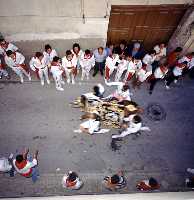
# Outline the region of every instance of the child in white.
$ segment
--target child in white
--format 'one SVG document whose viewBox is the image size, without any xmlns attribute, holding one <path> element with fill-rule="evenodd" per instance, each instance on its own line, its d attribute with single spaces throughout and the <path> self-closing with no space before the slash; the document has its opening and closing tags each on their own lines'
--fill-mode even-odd
<svg viewBox="0 0 194 200">
<path fill-rule="evenodd" d="M 127 126 L 126 122 L 123 126 L 124 130 L 120 133 L 122 134 L 117 135 L 113 135 L 112 138 L 120 138 L 124 137 L 133 133 L 136 133 L 142 130 L 146 130 L 149 131 L 151 130 L 147 127 L 142 127 L 142 118 L 141 120 L 140 116 L 136 115 L 131 115 L 127 118 L 129 119 L 129 123 Z"/>
<path fill-rule="evenodd" d="M 120 81 L 121 77 L 125 70 L 127 70 L 128 62 L 125 58 L 126 57 L 122 56 L 122 59 L 118 65 L 117 70 L 115 77 L 115 82 L 116 82 Z"/>
<path fill-rule="evenodd" d="M 1 58 L 0 61 L 0 78 L 1 80 L 4 75 L 7 79 L 9 79 L 9 77 L 8 73 L 1 63 Z"/>
<path fill-rule="evenodd" d="M 53 59 L 52 63 L 51 61 L 51 72 L 53 76 L 54 81 L 55 79 L 56 89 L 60 91 L 64 91 L 63 87 L 62 89 L 62 84 L 64 84 L 64 81 L 62 81 L 62 74 L 64 70 L 63 70 L 60 60 L 60 58 L 56 56 Z"/>
<path fill-rule="evenodd" d="M 105 66 L 105 79 L 108 80 L 110 79 L 110 77 L 115 69 L 117 69 L 116 64 L 117 62 L 118 64 L 120 60 L 119 59 L 119 55 L 113 52 L 113 54 L 108 56 L 106 59 Z"/>
<path fill-rule="evenodd" d="M 45 46 L 45 52 L 44 50 L 43 55 L 46 57 L 47 61 L 47 66 L 50 67 L 51 62 L 52 62 L 54 57 L 57 56 L 58 56 L 56 50 L 55 49 L 51 49 L 53 48 L 48 44 L 46 45 Z"/>
<path fill-rule="evenodd" d="M 29 71 L 28 71 L 24 62 L 25 60 L 25 58 L 21 53 L 17 52 L 13 52 L 10 50 L 9 50 L 6 52 L 7 56 L 5 56 L 5 62 L 9 68 L 10 67 L 20 78 L 22 84 L 24 81 L 24 79 L 23 74 L 28 77 L 29 81 L 31 81 L 31 77 Z"/>
<path fill-rule="evenodd" d="M 67 50 L 66 52 L 66 56 L 62 58 L 62 66 L 65 71 L 65 72 L 67 79 L 67 83 L 73 82 L 71 83 L 74 84 L 75 84 L 75 78 L 77 69 L 76 68 L 77 63 L 77 59 L 75 58 L 70 50 Z"/>
<path fill-rule="evenodd" d="M 143 60 L 142 60 L 145 67 L 146 67 L 146 71 L 148 71 L 152 73 L 152 63 L 155 61 L 156 57 L 156 51 L 155 50 L 151 50 L 149 53 L 144 56 Z"/>
<path fill-rule="evenodd" d="M 44 83 L 44 79 L 46 79 L 48 85 L 49 83 L 50 85 L 50 81 L 48 76 L 48 72 L 47 59 L 43 54 L 44 53 L 39 52 L 36 52 L 35 57 L 33 57 L 30 61 L 30 67 L 33 71 L 37 71 L 40 79 L 41 80 L 41 84 L 43 87 Z"/>
<path fill-rule="evenodd" d="M 85 50 L 85 53 L 82 54 L 80 59 L 80 63 L 82 70 L 82 75 L 81 80 L 84 80 L 85 75 L 87 79 L 88 81 L 89 79 L 89 74 L 92 67 L 94 67 L 95 63 L 95 60 L 93 54 L 92 56 L 90 50 Z"/>
<path fill-rule="evenodd" d="M 68 173 L 63 176 L 62 183 L 63 188 L 74 190 L 77 190 L 81 188 L 83 184 L 83 181 L 78 177 L 77 173 L 70 171 Z"/>
<path fill-rule="evenodd" d="M 136 64 L 135 66 L 133 59 L 132 61 L 132 57 L 128 57 L 128 62 L 127 71 L 125 75 L 124 81 L 130 81 L 133 76 L 135 74 L 137 67 L 136 69 Z"/>
</svg>

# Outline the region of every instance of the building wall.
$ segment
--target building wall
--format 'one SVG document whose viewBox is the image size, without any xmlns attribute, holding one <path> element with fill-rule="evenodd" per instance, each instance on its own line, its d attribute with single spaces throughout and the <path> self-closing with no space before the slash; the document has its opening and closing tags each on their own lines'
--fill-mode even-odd
<svg viewBox="0 0 194 200">
<path fill-rule="evenodd" d="M 0 31 L 5 38 L 12 41 L 22 41 L 45 40 L 53 40 L 57 39 L 61 40 L 74 40 L 89 39 L 89 47 L 95 46 L 91 38 L 97 39 L 99 45 L 105 45 L 106 41 L 110 11 L 111 5 L 149 5 L 172 4 L 190 4 L 192 0 L 97 0 L 48 0 L 0 0 Z M 85 15 L 85 19 L 83 19 L 83 14 Z"/>
</svg>

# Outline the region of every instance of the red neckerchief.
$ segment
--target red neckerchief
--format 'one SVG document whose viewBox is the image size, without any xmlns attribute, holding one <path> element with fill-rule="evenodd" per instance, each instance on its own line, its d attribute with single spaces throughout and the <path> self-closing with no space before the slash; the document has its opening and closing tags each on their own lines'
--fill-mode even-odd
<svg viewBox="0 0 194 200">
<path fill-rule="evenodd" d="M 19 164 L 16 160 L 15 164 L 18 169 L 22 169 L 26 166 L 27 162 L 28 161 L 24 160 L 20 163 Z"/>
<path fill-rule="evenodd" d="M 52 61 L 51 64 L 51 66 L 59 66 L 61 65 L 57 62 Z"/>
<path fill-rule="evenodd" d="M 91 54 L 86 55 L 85 53 L 84 55 L 84 59 L 90 59 L 91 58 Z"/>
<path fill-rule="evenodd" d="M 16 52 L 12 53 L 14 54 L 14 59 L 13 59 L 15 63 L 16 61 Z"/>
<path fill-rule="evenodd" d="M 72 182 L 68 181 L 68 180 L 67 178 L 66 183 L 67 187 L 71 187 L 76 185 L 77 181 L 78 180 L 76 180 Z"/>
<path fill-rule="evenodd" d="M 160 71 L 161 69 L 162 73 L 165 73 L 167 70 L 165 66 L 160 66 Z"/>
</svg>

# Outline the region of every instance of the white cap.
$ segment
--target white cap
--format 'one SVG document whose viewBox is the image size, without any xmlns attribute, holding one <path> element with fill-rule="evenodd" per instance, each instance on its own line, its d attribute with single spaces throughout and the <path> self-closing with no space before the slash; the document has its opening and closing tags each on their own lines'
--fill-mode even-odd
<svg viewBox="0 0 194 200">
<path fill-rule="evenodd" d="M 135 44 L 134 42 L 134 48 L 135 48 L 139 49 L 140 47 L 140 43 L 136 42 Z"/>
</svg>

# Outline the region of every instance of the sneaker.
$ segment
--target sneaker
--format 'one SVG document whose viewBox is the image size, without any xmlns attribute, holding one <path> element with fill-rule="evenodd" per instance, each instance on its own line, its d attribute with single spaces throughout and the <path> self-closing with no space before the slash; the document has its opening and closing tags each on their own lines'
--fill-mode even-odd
<svg viewBox="0 0 194 200">
<path fill-rule="evenodd" d="M 166 85 L 167 86 L 165 86 L 168 91 L 170 89 L 170 87 Z"/>
<path fill-rule="evenodd" d="M 50 80 L 47 80 L 47 84 L 50 84 Z"/>
<path fill-rule="evenodd" d="M 24 81 L 24 79 L 22 77 L 20 81 L 21 81 L 22 84 Z"/>
<path fill-rule="evenodd" d="M 30 82 L 32 80 L 30 74 L 28 78 L 29 80 Z"/>
<path fill-rule="evenodd" d="M 41 85 L 44 86 L 44 81 L 41 81 Z"/>
<path fill-rule="evenodd" d="M 89 77 L 87 77 L 87 80 L 89 80 Z"/>
<path fill-rule="evenodd" d="M 174 83 L 177 84 L 178 79 L 177 81 L 175 78 Z"/>
<path fill-rule="evenodd" d="M 75 84 L 75 82 L 76 81 L 72 80 L 72 84 Z"/>
<path fill-rule="evenodd" d="M 64 81 L 60 81 L 62 82 L 60 83 L 64 85 L 66 83 Z"/>
<path fill-rule="evenodd" d="M 2 75 L 0 75 L 0 79 L 2 79 Z"/>
<path fill-rule="evenodd" d="M 64 89 L 60 87 L 55 88 L 59 91 L 64 91 Z"/>
<path fill-rule="evenodd" d="M 69 84 L 70 83 L 70 79 L 67 79 L 67 83 Z"/>
</svg>

